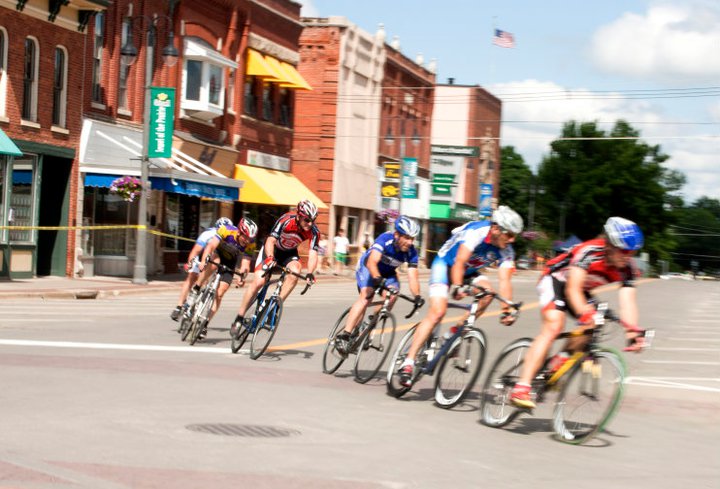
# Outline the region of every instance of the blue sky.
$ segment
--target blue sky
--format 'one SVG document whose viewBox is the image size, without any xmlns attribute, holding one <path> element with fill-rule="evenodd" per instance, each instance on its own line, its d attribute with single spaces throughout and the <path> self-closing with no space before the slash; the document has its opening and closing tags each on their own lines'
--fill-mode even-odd
<svg viewBox="0 0 720 489">
<path fill-rule="evenodd" d="M 508 0 L 500 3 L 477 0 L 446 0 L 441 2 L 426 0 L 301 0 L 303 17 L 343 16 L 371 34 L 383 23 L 388 42 L 398 35 L 402 52 L 413 60 L 421 52 L 425 62 L 437 60 L 437 83 L 445 83 L 452 76 L 457 84 L 481 85 L 503 100 L 502 145 L 512 145 L 534 169 L 549 149 L 548 143 L 560 134 L 562 122 L 572 119 L 598 122 L 607 130 L 620 117 L 630 122 L 648 144 L 658 144 L 671 158 L 665 166 L 682 171 L 689 180 L 682 193 L 689 202 L 703 195 L 720 199 L 720 16 L 720 0 L 607 0 L 603 2 L 574 2 L 563 0 Z M 516 47 L 508 50 L 491 44 L 494 26 L 514 34 Z M 552 100 L 539 100 L 538 92 L 560 95 Z M 656 98 L 638 98 L 639 93 L 654 94 Z M 526 101 L 511 101 L 523 94 Z"/>
</svg>

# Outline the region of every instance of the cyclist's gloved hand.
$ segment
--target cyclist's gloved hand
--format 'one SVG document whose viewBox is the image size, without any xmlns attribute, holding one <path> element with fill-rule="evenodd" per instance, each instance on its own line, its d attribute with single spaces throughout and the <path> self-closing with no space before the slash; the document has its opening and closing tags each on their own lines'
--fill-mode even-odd
<svg viewBox="0 0 720 489">
<path fill-rule="evenodd" d="M 183 265 L 183 269 L 185 272 L 189 272 L 188 271 L 190 267 L 190 263 L 188 262 Z"/>
<path fill-rule="evenodd" d="M 315 277 L 313 273 L 310 273 L 306 274 L 306 281 L 310 284 L 314 284 L 316 281 Z"/>
<path fill-rule="evenodd" d="M 265 272 L 266 271 L 270 270 L 276 263 L 273 256 L 267 256 L 263 262 L 262 268 Z"/>
<path fill-rule="evenodd" d="M 452 298 L 455 300 L 459 300 L 463 298 L 467 295 L 464 290 L 462 286 L 457 286 L 457 285 L 453 287 L 452 292 Z"/>
<path fill-rule="evenodd" d="M 500 321 L 503 325 L 507 326 L 511 326 L 516 321 L 517 317 L 516 315 L 509 311 L 504 311 L 500 316 Z"/>
<path fill-rule="evenodd" d="M 425 302 L 421 295 L 416 295 L 414 298 L 414 306 L 418 308 L 422 307 L 423 306 Z"/>
<path fill-rule="evenodd" d="M 595 324 L 594 319 L 595 311 L 590 311 L 583 313 L 578 319 L 578 324 L 583 325 L 589 326 Z"/>
<path fill-rule="evenodd" d="M 381 277 L 373 277 L 372 280 L 373 287 L 376 289 L 384 286 L 386 282 L 386 279 L 380 276 Z"/>
</svg>

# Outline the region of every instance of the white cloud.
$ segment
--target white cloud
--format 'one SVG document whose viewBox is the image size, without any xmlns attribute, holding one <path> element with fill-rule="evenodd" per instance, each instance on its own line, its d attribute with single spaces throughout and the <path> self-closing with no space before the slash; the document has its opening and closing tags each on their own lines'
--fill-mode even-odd
<svg viewBox="0 0 720 489">
<path fill-rule="evenodd" d="M 650 7 L 644 15 L 626 13 L 616 20 L 598 29 L 593 36 L 591 46 L 592 57 L 596 65 L 604 71 L 640 78 L 670 80 L 682 77 L 683 81 L 696 80 L 716 80 L 720 73 L 720 28 L 720 4 L 716 2 L 695 2 L 676 3 L 662 2 Z"/>
<path fill-rule="evenodd" d="M 319 17 L 319 12 L 312 0 L 295 0 L 302 5 L 301 10 L 301 14 L 300 12 L 301 17 Z"/>
<path fill-rule="evenodd" d="M 632 127 L 640 131 L 642 140 L 649 145 L 660 145 L 662 153 L 671 156 L 664 166 L 683 172 L 687 178 L 687 183 L 681 192 L 690 202 L 704 195 L 720 199 L 720 138 L 702 138 L 701 135 L 718 135 L 716 130 L 703 126 L 668 124 L 668 122 L 679 122 L 677 115 L 671 121 L 666 118 L 664 108 L 647 101 L 609 98 L 607 92 L 595 93 L 589 90 L 577 89 L 570 91 L 556 83 L 533 80 L 526 80 L 521 82 L 504 83 L 485 87 L 503 101 L 503 119 L 501 141 L 502 146 L 513 146 L 531 168 L 535 169 L 545 155 L 549 154 L 549 144 L 561 134 L 563 123 L 572 120 L 583 122 L 598 121 L 600 129 L 608 131 L 619 118 L 628 121 Z M 511 101 L 522 96 L 526 101 Z M 720 110 L 719 103 L 714 109 L 717 114 Z M 537 100 L 544 97 L 554 100 Z"/>
</svg>

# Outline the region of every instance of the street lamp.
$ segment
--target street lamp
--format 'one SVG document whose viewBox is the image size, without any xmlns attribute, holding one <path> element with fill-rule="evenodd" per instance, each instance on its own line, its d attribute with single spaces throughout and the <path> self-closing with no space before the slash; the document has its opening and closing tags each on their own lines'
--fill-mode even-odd
<svg viewBox="0 0 720 489">
<path fill-rule="evenodd" d="M 416 127 L 413 130 L 413 135 L 409 138 L 405 132 L 405 125 L 406 119 L 402 118 L 400 121 L 399 137 L 395 138 L 392 133 L 389 125 L 388 127 L 388 131 L 384 139 L 386 144 L 390 145 L 394 143 L 395 139 L 399 140 L 400 181 L 398 199 L 398 214 L 402 215 L 402 185 L 404 174 L 404 163 L 406 147 L 406 140 L 411 139 L 412 144 L 415 146 L 420 145 L 421 139 Z"/>
<path fill-rule="evenodd" d="M 149 196 L 149 142 L 150 96 L 150 87 L 152 83 L 152 52 L 146 48 L 143 119 L 142 153 L 140 158 L 141 172 L 141 192 L 139 202 L 135 260 L 133 278 L 133 283 L 140 284 L 147 284 L 147 244 L 146 240 L 147 224 L 147 203 Z M 168 32 L 168 42 L 162 52 L 164 63 L 168 66 L 174 66 L 177 62 L 179 54 L 174 44 L 173 22 L 171 17 L 175 2 L 171 0 L 170 7 L 170 16 L 158 15 L 151 17 L 143 15 L 127 18 L 131 24 L 137 21 L 141 21 L 143 30 L 152 35 L 159 19 L 165 19 Z M 121 49 L 121 60 L 127 67 L 134 63 L 138 55 L 138 48 L 133 44 L 132 28 L 130 28 L 124 45 Z"/>
</svg>

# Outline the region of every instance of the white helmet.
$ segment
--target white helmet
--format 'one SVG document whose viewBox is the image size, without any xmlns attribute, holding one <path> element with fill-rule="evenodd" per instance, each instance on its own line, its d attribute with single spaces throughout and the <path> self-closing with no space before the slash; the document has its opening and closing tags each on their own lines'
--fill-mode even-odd
<svg viewBox="0 0 720 489">
<path fill-rule="evenodd" d="M 232 226 L 233 224 L 232 220 L 229 218 L 225 217 L 221 217 L 216 220 L 214 228 L 218 228 L 221 226 Z"/>
<path fill-rule="evenodd" d="M 492 213 L 492 222 L 496 224 L 505 231 L 511 232 L 517 235 L 523 230 L 523 221 L 519 214 L 507 206 L 500 206 Z"/>
<path fill-rule="evenodd" d="M 408 217 L 403 215 L 398 218 L 395 222 L 395 229 L 400 233 L 414 238 L 419 234 L 420 228 L 416 221 Z"/>
<path fill-rule="evenodd" d="M 614 246 L 623 250 L 638 250 L 642 248 L 644 243 L 644 236 L 638 225 L 634 222 L 620 217 L 610 217 L 606 222 L 604 226 L 604 230 L 609 242 Z"/>
<path fill-rule="evenodd" d="M 318 212 L 317 206 L 313 202 L 306 199 L 301 201 L 297 205 L 297 215 L 300 216 L 305 217 L 313 222 L 317 218 Z"/>
</svg>

